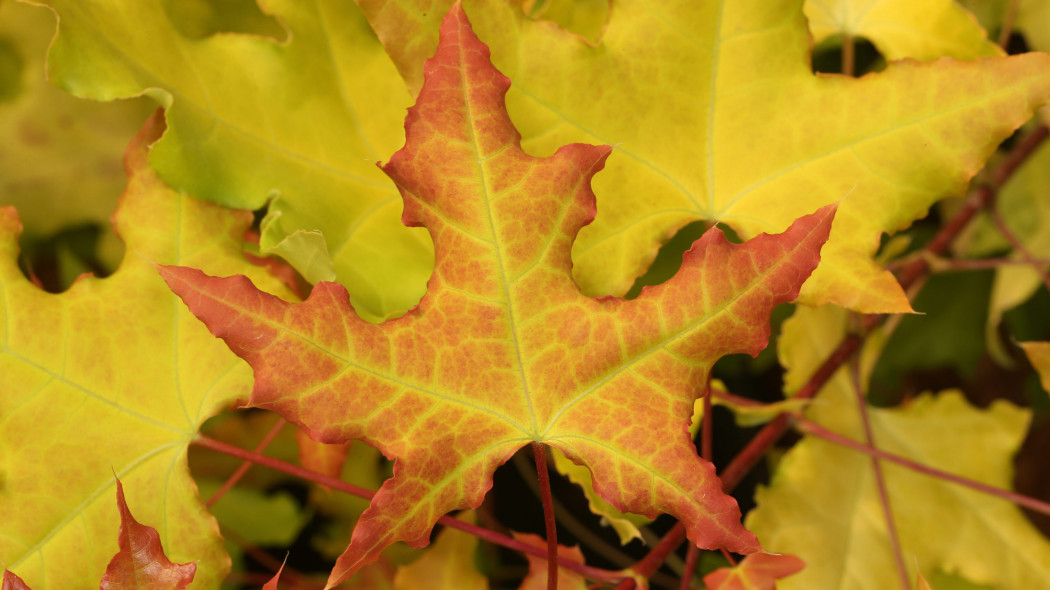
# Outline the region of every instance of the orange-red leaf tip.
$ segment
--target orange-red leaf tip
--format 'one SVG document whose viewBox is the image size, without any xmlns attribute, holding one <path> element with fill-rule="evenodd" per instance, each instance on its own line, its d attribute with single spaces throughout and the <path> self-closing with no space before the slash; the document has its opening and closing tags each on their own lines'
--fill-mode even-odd
<svg viewBox="0 0 1050 590">
<path fill-rule="evenodd" d="M 801 571 L 807 564 L 798 556 L 767 553 L 756 553 L 746 556 L 735 568 L 721 568 L 704 577 L 704 582 L 707 587 L 713 590 L 775 590 L 777 580 Z"/>
<path fill-rule="evenodd" d="M 5 569 L 2 584 L 2 590 L 30 590 L 29 586 L 18 576 L 9 570 Z"/>
<path fill-rule="evenodd" d="M 164 553 L 157 531 L 151 527 L 141 524 L 134 519 L 124 497 L 122 485 L 118 478 L 117 483 L 117 501 L 121 519 L 121 524 L 118 535 L 119 551 L 111 560 L 101 581 L 100 590 L 127 590 L 145 588 L 152 590 L 179 590 L 187 587 L 192 581 L 196 572 L 196 563 L 176 564 L 169 561 Z"/>
</svg>

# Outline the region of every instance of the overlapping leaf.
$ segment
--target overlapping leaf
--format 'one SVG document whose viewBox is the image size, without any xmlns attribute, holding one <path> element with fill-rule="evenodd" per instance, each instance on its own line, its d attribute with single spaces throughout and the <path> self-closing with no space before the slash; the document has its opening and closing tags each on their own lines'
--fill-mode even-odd
<svg viewBox="0 0 1050 590">
<path fill-rule="evenodd" d="M 489 590 L 488 580 L 475 567 L 475 553 L 479 543 L 478 538 L 472 535 L 453 528 L 445 528 L 438 536 L 436 541 L 419 559 L 398 569 L 393 582 L 393 590 Z M 466 512 L 456 517 L 473 525 L 476 519 L 473 512 Z"/>
<path fill-rule="evenodd" d="M 495 64 L 515 81 L 507 103 L 527 151 L 543 155 L 570 141 L 617 144 L 606 171 L 594 180 L 600 213 L 574 247 L 575 275 L 587 293 L 624 293 L 655 256 L 655 246 L 688 223 L 698 219 L 721 220 L 746 238 L 762 231 L 782 231 L 795 217 L 851 194 L 837 218 L 823 261 L 803 291 L 803 300 L 813 304 L 829 301 L 864 311 L 902 311 L 911 309 L 894 279 L 871 260 L 882 233 L 896 231 L 922 215 L 935 200 L 960 193 L 994 148 L 1050 97 L 1050 56 L 1036 54 L 971 62 L 901 63 L 860 79 L 813 75 L 809 61 L 809 37 L 800 0 L 665 3 L 642 0 L 617 1 L 598 47 L 548 22 L 533 22 L 502 0 L 474 0 L 464 3 L 483 40 L 491 44 Z M 429 48 L 418 35 L 437 29 L 427 24 L 450 0 L 359 1 L 410 85 L 418 83 L 419 59 Z"/>
<path fill-rule="evenodd" d="M 1041 384 L 1046 391 L 1050 393 L 1050 342 L 1026 342 L 1020 344 L 1033 367 L 1037 371 Z"/>
<path fill-rule="evenodd" d="M 115 550 L 119 518 L 112 498 L 114 470 L 123 481 L 139 518 L 156 526 L 168 555 L 177 562 L 196 561 L 199 569 L 193 587 L 210 587 L 223 577 L 229 564 L 215 523 L 198 498 L 186 464 L 186 447 L 202 422 L 235 399 L 247 395 L 252 380 L 248 367 L 212 338 L 165 287 L 151 261 L 200 265 L 218 272 L 245 272 L 276 293 L 281 285 L 244 261 L 239 241 L 252 217 L 182 197 L 161 184 L 146 166 L 146 145 L 162 128 L 156 120 L 140 134 L 126 156 L 130 182 L 115 218 L 115 227 L 129 248 L 119 271 L 107 279 L 82 278 L 61 296 L 44 293 L 23 277 L 16 264 L 19 221 L 13 208 L 0 209 L 0 448 L 0 514 L 4 514 L 0 559 L 34 587 L 77 588 L 86 580 L 99 580 Z"/>
<path fill-rule="evenodd" d="M 118 536 L 119 550 L 110 562 L 100 584 L 100 590 L 137 590 L 141 588 L 147 588 L 151 590 L 181 590 L 187 588 L 194 578 L 197 567 L 196 563 L 177 564 L 170 561 L 165 554 L 157 531 L 151 527 L 138 522 L 133 516 L 125 498 L 122 483 L 118 479 L 116 486 L 118 508 L 120 515 L 120 528 Z"/>
<path fill-rule="evenodd" d="M 745 557 L 735 568 L 721 568 L 704 577 L 704 583 L 712 590 L 776 590 L 776 580 L 781 579 L 796 573 L 805 567 L 805 563 L 795 556 L 764 553 L 757 553 Z"/>
<path fill-rule="evenodd" d="M 352 2 L 336 0 L 283 0 L 266 2 L 266 9 L 288 28 L 288 41 L 280 42 L 255 35 L 223 34 L 200 38 L 184 34 L 182 20 L 170 18 L 164 1 L 48 0 L 61 17 L 61 27 L 49 57 L 49 73 L 58 84 L 79 96 L 104 100 L 147 93 L 165 106 L 170 129 L 151 152 L 150 163 L 166 182 L 197 197 L 233 207 L 258 209 L 272 199 L 261 239 L 262 250 L 284 256 L 312 282 L 335 279 L 350 287 L 355 307 L 369 318 L 382 318 L 413 306 L 421 296 L 432 259 L 425 231 L 405 229 L 398 222 L 401 205 L 396 189 L 374 164 L 398 148 L 403 140 L 401 121 L 411 100 L 394 68 Z"/>
<path fill-rule="evenodd" d="M 777 585 L 781 588 L 887 588 L 898 584 L 892 548 L 874 479 L 871 460 L 867 455 L 808 435 L 782 458 L 770 486 L 756 493 L 757 508 L 748 514 L 747 522 L 768 550 L 794 554 L 806 560 L 807 568 Z M 975 583 L 1005 588 L 1037 587 L 1050 577 L 1050 543 L 1038 532 L 1014 503 L 884 461 L 882 467 L 895 524 L 911 579 L 915 570 L 953 572 Z M 936 395 L 924 394 L 900 408 L 868 408 L 874 440 L 879 448 L 930 466 L 1005 489 L 1012 488 L 1013 467 L 1010 458 L 1023 440 L 1031 412 L 999 400 L 984 411 L 970 406 L 960 392 L 948 391 Z M 811 317 L 788 323 L 780 342 L 791 373 L 811 374 L 806 368 L 821 360 L 835 344 L 833 325 L 845 326 L 845 312 L 834 308 L 800 310 Z M 850 379 L 844 368 L 806 409 L 807 415 L 831 430 L 862 441 L 863 432 Z M 824 334 L 820 341 L 809 339 L 802 329 Z M 942 531 L 952 531 L 949 543 Z"/>
<path fill-rule="evenodd" d="M 548 560 L 526 553 L 526 558 L 529 564 L 529 572 L 523 580 L 519 590 L 544 590 L 548 588 Z M 559 589 L 570 590 L 588 590 L 587 581 L 582 574 L 559 566 L 557 584 Z M 577 547 L 569 547 L 558 545 L 558 556 L 581 564 L 585 562 L 582 551 Z M 536 535 L 515 533 L 515 538 L 535 547 L 547 548 L 546 540 Z"/>
<path fill-rule="evenodd" d="M 984 26 L 998 33 L 1004 25 L 1008 15 L 1013 15 L 1011 31 L 1023 34 L 1028 46 L 1037 51 L 1050 51 L 1050 5 L 1040 0 L 958 0 L 960 4 L 975 14 Z"/>
<path fill-rule="evenodd" d="M 243 277 L 213 278 L 188 268 L 164 267 L 164 278 L 211 330 L 254 367 L 256 384 L 250 403 L 279 412 L 327 443 L 361 438 L 397 461 L 392 478 L 384 483 L 361 519 L 329 582 L 341 580 L 395 540 L 424 545 L 437 518 L 452 509 L 477 506 L 490 486 L 492 471 L 523 445 L 533 441 L 549 444 L 592 471 L 597 491 L 618 509 L 653 516 L 666 511 L 685 522 L 689 537 L 698 545 L 751 553 L 759 546 L 740 525 L 736 503 L 722 492 L 711 466 L 699 458 L 686 431 L 693 404 L 715 359 L 733 352 L 757 353 L 767 342 L 769 313 L 776 304 L 793 299 L 815 264 L 833 218 L 833 206 L 799 219 L 787 232 L 733 246 L 715 229 L 696 242 L 675 278 L 632 301 L 583 297 L 570 276 L 572 240 L 595 213 L 591 177 L 602 168 L 610 148 L 568 144 L 548 159 L 525 155 L 502 103 L 509 82 L 489 64 L 487 48 L 475 38 L 458 6 L 445 19 L 443 45 L 427 65 L 428 81 L 407 119 L 407 144 L 383 167 L 403 192 L 406 224 L 426 226 L 435 241 L 436 264 L 427 295 L 409 315 L 376 326 L 356 316 L 341 285 L 320 282 L 305 303 L 289 304 L 258 291 Z"/>
<path fill-rule="evenodd" d="M 44 60 L 48 43 L 54 33 L 55 19 L 48 11 L 6 0 L 0 6 L 0 136 L 5 138 L 0 144 L 0 204 L 16 206 L 29 235 L 51 234 L 66 226 L 91 223 L 105 224 L 115 205 L 126 180 L 121 164 L 123 150 L 153 109 L 146 100 L 128 101 L 105 105 L 72 97 L 46 81 L 44 69 Z M 117 252 L 112 265 L 119 263 L 119 248 L 111 248 Z"/>
</svg>

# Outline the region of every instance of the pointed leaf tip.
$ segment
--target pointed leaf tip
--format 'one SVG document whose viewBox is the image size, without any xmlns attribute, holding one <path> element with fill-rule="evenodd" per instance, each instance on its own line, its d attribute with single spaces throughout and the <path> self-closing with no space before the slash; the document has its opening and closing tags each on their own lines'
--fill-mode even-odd
<svg viewBox="0 0 1050 590">
<path fill-rule="evenodd" d="M 756 553 L 745 557 L 735 568 L 721 568 L 703 577 L 706 586 L 712 590 L 776 590 L 776 580 L 787 577 L 800 571 L 806 566 L 805 562 L 798 556 L 766 553 Z"/>
<path fill-rule="evenodd" d="M 2 583 L 2 587 L 0 590 L 30 590 L 29 586 L 18 576 L 9 570 L 5 569 Z"/>
<path fill-rule="evenodd" d="M 118 536 L 119 551 L 110 562 L 100 584 L 100 590 L 128 590 L 146 588 L 153 590 L 180 590 L 185 588 L 193 581 L 196 571 L 196 563 L 176 564 L 169 561 L 164 553 L 157 531 L 151 527 L 141 524 L 134 519 L 124 497 L 122 485 L 118 478 L 117 483 L 117 503 L 121 518 L 121 524 Z"/>
</svg>

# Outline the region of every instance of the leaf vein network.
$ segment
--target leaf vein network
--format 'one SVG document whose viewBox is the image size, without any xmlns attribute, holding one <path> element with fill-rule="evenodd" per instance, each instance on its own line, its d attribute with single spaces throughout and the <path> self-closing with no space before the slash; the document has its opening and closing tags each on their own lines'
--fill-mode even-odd
<svg viewBox="0 0 1050 590">
<path fill-rule="evenodd" d="M 21 565 L 28 558 L 37 552 L 55 536 L 75 519 L 82 517 L 84 512 L 90 504 L 94 503 L 103 493 L 111 489 L 115 489 L 115 480 L 106 480 L 106 482 L 84 497 L 83 501 L 76 506 L 71 508 L 66 512 L 66 516 L 61 520 L 44 536 L 34 545 L 27 548 L 19 559 L 10 564 L 9 568 L 13 569 Z M 122 470 L 117 473 L 117 477 L 121 478 L 151 458 L 173 447 L 185 445 L 187 441 L 175 441 L 170 443 L 157 447 L 126 465 Z M 42 553 L 41 559 L 45 558 Z"/>
<path fill-rule="evenodd" d="M 938 111 L 897 124 L 875 133 L 844 142 L 811 157 L 796 162 L 765 178 L 759 180 L 749 186 L 742 189 L 724 205 L 718 215 L 719 219 L 741 199 L 791 172 L 840 153 L 848 149 L 853 149 L 860 144 L 915 126 L 920 126 L 924 123 L 935 119 L 950 117 L 955 113 L 983 103 L 990 103 L 1000 96 L 1007 96 L 1013 93 L 1014 85 L 1002 85 L 996 93 L 969 100 L 952 108 L 943 108 Z"/>
<path fill-rule="evenodd" d="M 554 426 L 563 414 L 589 396 L 623 372 L 631 368 L 638 362 L 647 358 L 658 349 L 662 348 L 667 350 L 667 346 L 680 338 L 686 337 L 691 332 L 732 306 L 741 298 L 756 288 L 761 288 L 763 280 L 768 273 L 775 271 L 779 267 L 773 266 L 765 273 L 756 276 L 750 281 L 735 292 L 732 297 L 717 307 L 708 311 L 704 315 L 678 330 L 674 333 L 663 338 L 647 349 L 636 354 L 633 358 L 625 360 L 622 364 L 595 383 L 582 391 L 574 398 L 568 402 L 552 416 L 544 433 L 544 437 Z M 799 239 L 795 244 L 795 248 L 806 241 L 808 235 Z"/>
<path fill-rule="evenodd" d="M 49 376 L 52 380 L 65 384 L 80 392 L 121 412 L 134 417 L 141 421 L 182 435 L 193 434 L 169 424 L 158 421 L 148 416 L 132 410 L 109 399 L 77 383 L 70 380 L 63 374 L 57 374 L 50 369 L 14 351 L 8 351 L 9 355 Z"/>
</svg>

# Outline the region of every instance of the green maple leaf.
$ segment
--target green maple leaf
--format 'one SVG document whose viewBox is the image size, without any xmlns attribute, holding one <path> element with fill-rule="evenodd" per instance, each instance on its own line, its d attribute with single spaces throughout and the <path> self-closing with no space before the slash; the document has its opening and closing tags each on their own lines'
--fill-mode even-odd
<svg viewBox="0 0 1050 590">
<path fill-rule="evenodd" d="M 544 156 L 565 143 L 580 141 L 615 144 L 618 148 L 595 183 L 600 212 L 574 246 L 575 276 L 587 294 L 623 294 L 651 263 L 659 245 L 680 228 L 699 219 L 718 220 L 744 237 L 785 229 L 796 217 L 851 194 L 841 207 L 820 266 L 803 289 L 801 300 L 812 305 L 829 302 L 868 312 L 903 312 L 911 308 L 895 279 L 872 260 L 882 234 L 896 232 L 924 214 L 935 200 L 960 194 L 994 149 L 1050 97 L 1050 55 L 1037 54 L 972 61 L 900 62 L 860 79 L 813 74 L 809 60 L 810 40 L 800 0 L 684 2 L 618 0 L 597 46 L 548 22 L 531 20 L 503 0 L 466 0 L 465 5 L 482 39 L 492 47 L 494 63 L 515 81 L 506 101 L 527 152 Z M 411 88 L 418 85 L 421 59 L 436 43 L 435 13 L 441 13 L 451 0 L 358 0 Z"/>
<path fill-rule="evenodd" d="M 95 0 L 56 0 L 47 2 L 59 15 L 61 24 L 47 63 L 53 81 L 77 96 L 102 100 L 147 94 L 165 106 L 168 130 L 151 151 L 150 164 L 165 182 L 196 197 L 236 208 L 258 209 L 270 202 L 260 241 L 262 252 L 282 255 L 310 281 L 337 280 L 350 287 L 356 309 L 374 321 L 405 310 L 419 301 L 433 260 L 426 232 L 404 228 L 398 221 L 401 205 L 396 189 L 374 164 L 403 143 L 402 117 L 411 99 L 391 62 L 352 2 L 329 0 L 266 2 L 266 10 L 288 29 L 288 40 L 278 41 L 260 36 L 228 33 L 203 37 L 183 33 L 187 28 L 216 27 L 170 17 L 162 0 L 112 2 Z"/>
<path fill-rule="evenodd" d="M 436 519 L 454 509 L 478 506 L 491 484 L 493 470 L 529 442 L 548 444 L 591 470 L 597 492 L 618 509 L 651 517 L 668 512 L 685 523 L 689 538 L 698 545 L 748 553 L 760 548 L 740 523 L 736 502 L 723 493 L 712 466 L 699 458 L 688 433 L 689 418 L 714 361 L 727 353 L 756 353 L 767 343 L 769 314 L 776 304 L 792 300 L 815 265 L 833 217 L 833 205 L 800 219 L 787 232 L 734 246 L 716 229 L 694 243 L 677 277 L 630 300 L 586 298 L 572 281 L 570 249 L 577 232 L 594 217 L 591 177 L 602 168 L 611 148 L 569 144 L 547 159 L 525 155 L 502 102 L 509 83 L 488 61 L 488 49 L 472 34 L 463 11 L 455 7 L 445 19 L 442 45 L 427 66 L 428 80 L 406 121 L 407 143 L 383 168 L 404 195 L 405 223 L 425 226 L 434 238 L 436 262 L 426 297 L 405 317 L 376 325 L 360 320 L 349 303 L 344 286 L 320 282 L 303 304 L 289 304 L 258 290 L 244 277 L 214 278 L 188 268 L 164 267 L 161 273 L 194 313 L 255 369 L 256 385 L 249 403 L 281 413 L 325 443 L 360 438 L 396 460 L 393 477 L 384 483 L 359 521 L 328 582 L 334 584 L 377 556 L 379 551 L 397 539 L 423 546 Z"/>
<path fill-rule="evenodd" d="M 115 217 L 115 228 L 128 245 L 121 267 L 109 279 L 81 278 L 66 292 L 56 296 L 41 291 L 24 277 L 15 263 L 20 225 L 13 207 L 0 209 L 0 406 L 0 514 L 4 514 L 0 548 L 0 560 L 35 587 L 78 588 L 87 580 L 99 580 L 115 550 L 119 520 L 112 496 L 114 472 L 121 478 L 140 519 L 155 525 L 168 555 L 178 562 L 197 562 L 199 569 L 193 587 L 214 587 L 230 565 L 214 520 L 201 503 L 186 463 L 186 448 L 205 420 L 250 391 L 251 377 L 248 367 L 212 338 L 166 289 L 152 262 L 202 265 L 218 272 L 245 272 L 276 292 L 287 293 L 278 282 L 244 260 L 239 246 L 252 217 L 248 212 L 234 212 L 182 196 L 160 183 L 146 165 L 147 144 L 164 128 L 157 118 L 136 139 L 125 158 L 130 181 Z"/>
</svg>

